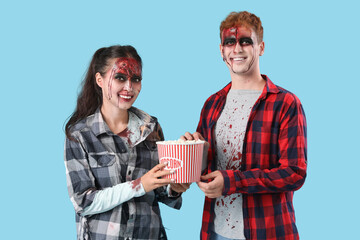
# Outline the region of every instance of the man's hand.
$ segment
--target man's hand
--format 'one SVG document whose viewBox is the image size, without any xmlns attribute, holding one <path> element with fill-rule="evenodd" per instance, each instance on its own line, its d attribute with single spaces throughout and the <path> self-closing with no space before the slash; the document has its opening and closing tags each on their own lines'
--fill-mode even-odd
<svg viewBox="0 0 360 240">
<path fill-rule="evenodd" d="M 159 187 L 167 185 L 173 182 L 175 181 L 172 179 L 162 179 L 161 177 L 171 174 L 175 171 L 174 170 L 168 171 L 170 170 L 163 170 L 164 167 L 167 166 L 167 163 L 160 163 L 153 168 L 144 175 L 141 178 L 141 182 L 145 191 L 145 192 L 149 192 Z"/>
<path fill-rule="evenodd" d="M 171 190 L 172 190 L 178 193 L 182 193 L 186 191 L 186 190 L 190 188 L 190 184 L 192 183 L 171 183 L 170 186 Z"/>
<path fill-rule="evenodd" d="M 204 140 L 203 136 L 200 133 L 196 132 L 195 132 L 192 134 L 188 132 L 187 132 L 182 136 L 179 138 L 185 141 L 188 140 Z"/>
<path fill-rule="evenodd" d="M 220 171 L 215 171 L 203 176 L 201 176 L 201 180 L 207 180 L 212 179 L 212 181 L 210 182 L 198 182 L 197 184 L 201 190 L 206 194 L 204 195 L 210 198 L 216 198 L 222 196 L 222 192 L 224 188 L 224 179 Z"/>
<path fill-rule="evenodd" d="M 192 134 L 188 132 L 187 132 L 182 136 L 181 135 L 180 139 L 185 141 L 188 140 L 201 140 L 205 141 L 204 145 L 203 156 L 202 163 L 202 167 L 201 169 L 202 171 L 207 168 L 207 160 L 208 150 L 210 146 L 210 144 L 206 141 L 205 140 L 201 134 L 197 132 L 195 132 Z"/>
</svg>

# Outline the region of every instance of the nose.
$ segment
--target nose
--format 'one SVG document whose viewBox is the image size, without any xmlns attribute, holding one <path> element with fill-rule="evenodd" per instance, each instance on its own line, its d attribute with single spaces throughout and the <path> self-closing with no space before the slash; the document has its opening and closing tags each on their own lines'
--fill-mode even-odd
<svg viewBox="0 0 360 240">
<path fill-rule="evenodd" d="M 234 52 L 238 53 L 239 52 L 243 52 L 243 49 L 239 42 L 236 42 L 234 49 Z"/>
<path fill-rule="evenodd" d="M 132 89 L 132 84 L 131 79 L 127 79 L 125 83 L 124 90 L 129 91 L 133 90 Z"/>
</svg>

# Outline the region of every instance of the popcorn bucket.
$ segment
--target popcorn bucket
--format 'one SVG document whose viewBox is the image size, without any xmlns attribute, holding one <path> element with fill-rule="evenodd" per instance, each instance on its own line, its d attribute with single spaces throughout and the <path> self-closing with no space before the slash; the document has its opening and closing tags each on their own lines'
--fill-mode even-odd
<svg viewBox="0 0 360 240">
<path fill-rule="evenodd" d="M 168 162 L 168 165 L 163 169 L 170 170 L 176 170 L 174 173 L 163 177 L 166 178 L 175 179 L 175 183 L 187 183 L 200 181 L 202 162 L 204 145 L 205 141 L 182 141 L 166 141 L 156 142 L 157 144 L 159 159 L 160 163 Z"/>
</svg>

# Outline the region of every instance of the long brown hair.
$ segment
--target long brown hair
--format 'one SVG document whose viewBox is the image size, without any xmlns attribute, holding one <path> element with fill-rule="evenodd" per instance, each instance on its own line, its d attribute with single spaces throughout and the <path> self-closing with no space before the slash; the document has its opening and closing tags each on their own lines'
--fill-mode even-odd
<svg viewBox="0 0 360 240">
<path fill-rule="evenodd" d="M 140 65 L 142 68 L 142 61 L 135 48 L 129 45 L 123 46 L 117 45 L 112 46 L 98 49 L 94 54 L 91 61 L 85 77 L 82 82 L 82 87 L 77 99 L 77 103 L 75 111 L 73 112 L 65 126 L 65 131 L 67 138 L 72 139 L 71 134 L 71 128 L 77 123 L 81 120 L 94 113 L 98 107 L 102 106 L 102 91 L 100 87 L 96 83 L 95 75 L 98 71 L 103 77 L 105 75 L 107 68 L 108 70 L 110 60 L 116 58 L 127 57 L 135 59 Z"/>
</svg>

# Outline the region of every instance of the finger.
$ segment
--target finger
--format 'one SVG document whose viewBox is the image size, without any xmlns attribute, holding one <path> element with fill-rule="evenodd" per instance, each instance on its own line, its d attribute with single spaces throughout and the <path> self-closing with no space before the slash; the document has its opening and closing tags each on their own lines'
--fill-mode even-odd
<svg viewBox="0 0 360 240">
<path fill-rule="evenodd" d="M 179 185 L 175 185 L 171 184 L 171 190 L 179 193 L 180 192 L 184 192 L 184 189 L 183 188 L 178 186 Z"/>
<path fill-rule="evenodd" d="M 206 180 L 215 178 L 216 174 L 215 172 L 211 172 L 211 173 L 204 175 L 201 176 L 201 180 Z"/>
<path fill-rule="evenodd" d="M 162 163 L 158 164 L 149 171 L 157 172 L 161 170 L 166 166 L 167 166 L 167 161 L 166 163 Z"/>
<path fill-rule="evenodd" d="M 194 138 L 192 134 L 188 132 L 186 132 L 184 136 L 185 136 L 186 140 L 194 140 Z"/>
<path fill-rule="evenodd" d="M 205 193 L 207 191 L 207 187 L 208 183 L 201 182 L 197 182 L 198 187 Z"/>
<path fill-rule="evenodd" d="M 185 189 L 189 189 L 191 185 L 191 183 L 185 183 L 181 184 Z"/>
<path fill-rule="evenodd" d="M 175 181 L 174 179 L 160 178 L 161 179 L 157 179 L 153 182 L 155 183 L 154 185 L 158 187 L 159 187 L 169 184 L 173 183 Z"/>
<path fill-rule="evenodd" d="M 159 170 L 161 171 L 157 171 L 154 175 L 155 178 L 157 178 L 161 177 L 175 173 L 176 170 Z"/>
<path fill-rule="evenodd" d="M 176 191 L 179 192 L 179 191 L 181 192 L 185 192 L 188 188 L 189 190 L 190 184 L 185 183 L 181 184 L 183 183 L 179 183 L 177 184 L 171 184 L 171 188 Z"/>
<path fill-rule="evenodd" d="M 197 183 L 200 189 L 206 194 L 212 194 L 216 192 L 218 192 L 218 190 L 217 185 L 212 182 L 207 183 L 203 182 L 199 182 Z"/>
<path fill-rule="evenodd" d="M 198 132 L 194 132 L 193 135 L 195 140 L 204 140 L 203 136 L 199 133 Z"/>
</svg>

